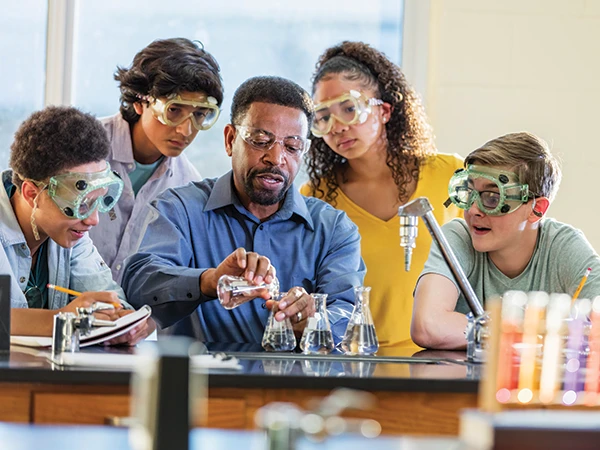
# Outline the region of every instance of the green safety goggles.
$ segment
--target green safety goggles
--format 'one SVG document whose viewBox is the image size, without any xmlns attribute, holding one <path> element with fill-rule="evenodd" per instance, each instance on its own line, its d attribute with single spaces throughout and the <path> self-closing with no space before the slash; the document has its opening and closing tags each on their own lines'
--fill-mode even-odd
<svg viewBox="0 0 600 450">
<path fill-rule="evenodd" d="M 123 182 L 118 174 L 112 171 L 108 162 L 105 170 L 99 172 L 89 173 L 68 172 L 51 177 L 48 183 L 48 192 L 50 197 L 59 208 L 64 215 L 70 218 L 83 220 L 89 217 L 97 208 L 99 212 L 107 212 L 113 209 L 123 190 Z"/>
<path fill-rule="evenodd" d="M 514 212 L 523 204 L 534 198 L 530 193 L 528 184 L 520 184 L 517 174 L 510 171 L 475 165 L 470 165 L 465 169 L 460 169 L 455 172 L 450 181 L 448 188 L 449 198 L 446 202 L 446 207 L 451 203 L 464 210 L 469 210 L 475 201 L 480 211 L 488 215 L 497 216 Z M 480 190 L 474 188 L 474 181 L 482 178 L 484 189 Z"/>
</svg>

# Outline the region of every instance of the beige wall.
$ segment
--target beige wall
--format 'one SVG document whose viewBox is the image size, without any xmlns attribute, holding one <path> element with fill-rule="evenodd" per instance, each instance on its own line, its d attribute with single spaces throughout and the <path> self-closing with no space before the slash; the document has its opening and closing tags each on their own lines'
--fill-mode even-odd
<svg viewBox="0 0 600 450">
<path fill-rule="evenodd" d="M 598 135 L 600 128 L 600 0 L 431 0 L 428 4 L 429 22 L 425 37 L 428 41 L 427 82 L 424 94 L 428 113 L 435 130 L 439 151 L 465 155 L 487 140 L 508 132 L 528 130 L 549 141 L 554 154 L 562 159 L 563 179 L 558 196 L 550 211 L 551 216 L 582 229 L 594 247 L 600 251 L 600 146 Z"/>
</svg>

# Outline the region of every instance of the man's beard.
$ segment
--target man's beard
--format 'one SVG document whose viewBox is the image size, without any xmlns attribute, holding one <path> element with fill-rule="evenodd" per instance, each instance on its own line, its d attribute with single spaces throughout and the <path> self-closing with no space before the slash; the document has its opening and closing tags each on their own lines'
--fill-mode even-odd
<svg viewBox="0 0 600 450">
<path fill-rule="evenodd" d="M 269 169 L 255 170 L 249 173 L 245 181 L 245 189 L 246 193 L 252 202 L 264 206 L 268 206 L 276 204 L 282 201 L 286 194 L 289 187 L 289 179 L 283 172 L 276 168 Z M 272 174 L 281 176 L 283 179 L 283 187 L 278 191 L 274 191 L 262 189 L 256 189 L 253 182 L 256 177 L 263 174 Z"/>
</svg>

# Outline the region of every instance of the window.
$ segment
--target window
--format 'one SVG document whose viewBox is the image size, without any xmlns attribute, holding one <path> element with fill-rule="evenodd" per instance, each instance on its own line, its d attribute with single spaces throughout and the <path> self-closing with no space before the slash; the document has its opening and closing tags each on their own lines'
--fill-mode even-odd
<svg viewBox="0 0 600 450">
<path fill-rule="evenodd" d="M 100 117 L 117 113 L 119 105 L 119 91 L 113 77 L 117 65 L 128 66 L 136 53 L 155 39 L 181 36 L 201 41 L 219 63 L 225 88 L 225 97 L 221 118 L 211 130 L 199 133 L 185 153 L 204 177 L 217 177 L 231 168 L 223 146 L 223 127 L 229 120 L 230 101 L 236 88 L 247 78 L 257 75 L 277 75 L 292 79 L 310 91 L 310 79 L 318 56 L 328 47 L 344 40 L 364 41 L 381 50 L 396 63 L 401 63 L 403 0 L 372 0 L 366 8 L 364 0 L 325 1 L 321 0 L 305 0 L 301 2 L 262 0 L 233 0 L 194 2 L 178 0 L 165 1 L 161 0 L 79 0 L 75 9 L 74 54 L 72 84 L 72 101 L 74 105 Z M 11 41 L 21 41 L 16 36 L 31 40 L 30 29 L 40 30 L 42 57 L 44 26 L 33 24 L 25 28 L 21 23 L 32 18 L 24 14 L 39 10 L 31 5 L 40 1 L 21 2 L 22 16 L 14 29 L 25 30 L 10 36 Z M 24 111 L 14 123 L 19 123 L 31 110 L 43 106 L 39 102 Z M 22 78 L 18 75 L 12 85 Z M 13 136 L 2 137 L 9 141 Z"/>
<path fill-rule="evenodd" d="M 0 59 L 2 66 L 0 73 L 0 86 L 2 86 L 2 98 L 0 102 L 0 169 L 8 167 L 9 148 L 12 143 L 14 134 L 21 122 L 34 111 L 42 108 L 44 103 L 45 62 L 46 46 L 46 28 L 47 12 L 45 0 L 22 0 L 13 3 L 2 11 L 2 27 L 0 31 L 0 40 L 3 44 L 0 48 Z"/>
</svg>

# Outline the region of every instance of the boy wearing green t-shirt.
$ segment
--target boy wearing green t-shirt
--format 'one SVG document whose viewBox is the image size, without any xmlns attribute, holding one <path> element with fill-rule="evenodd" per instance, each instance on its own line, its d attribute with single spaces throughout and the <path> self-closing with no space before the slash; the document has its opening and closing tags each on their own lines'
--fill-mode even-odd
<svg viewBox="0 0 600 450">
<path fill-rule="evenodd" d="M 488 142 L 467 156 L 464 169 L 456 171 L 449 183 L 450 201 L 465 210 L 464 219 L 455 219 L 441 227 L 480 301 L 511 290 L 556 292 L 573 295 L 586 269 L 591 268 L 592 272 L 580 296 L 589 298 L 600 294 L 600 258 L 580 230 L 545 216 L 559 186 L 561 175 L 559 164 L 550 152 L 547 143 L 533 134 L 522 132 L 504 135 Z M 415 288 L 411 335 L 415 343 L 425 348 L 458 349 L 466 347 L 465 331 L 469 308 L 437 245 L 432 245 L 428 259 Z"/>
</svg>

